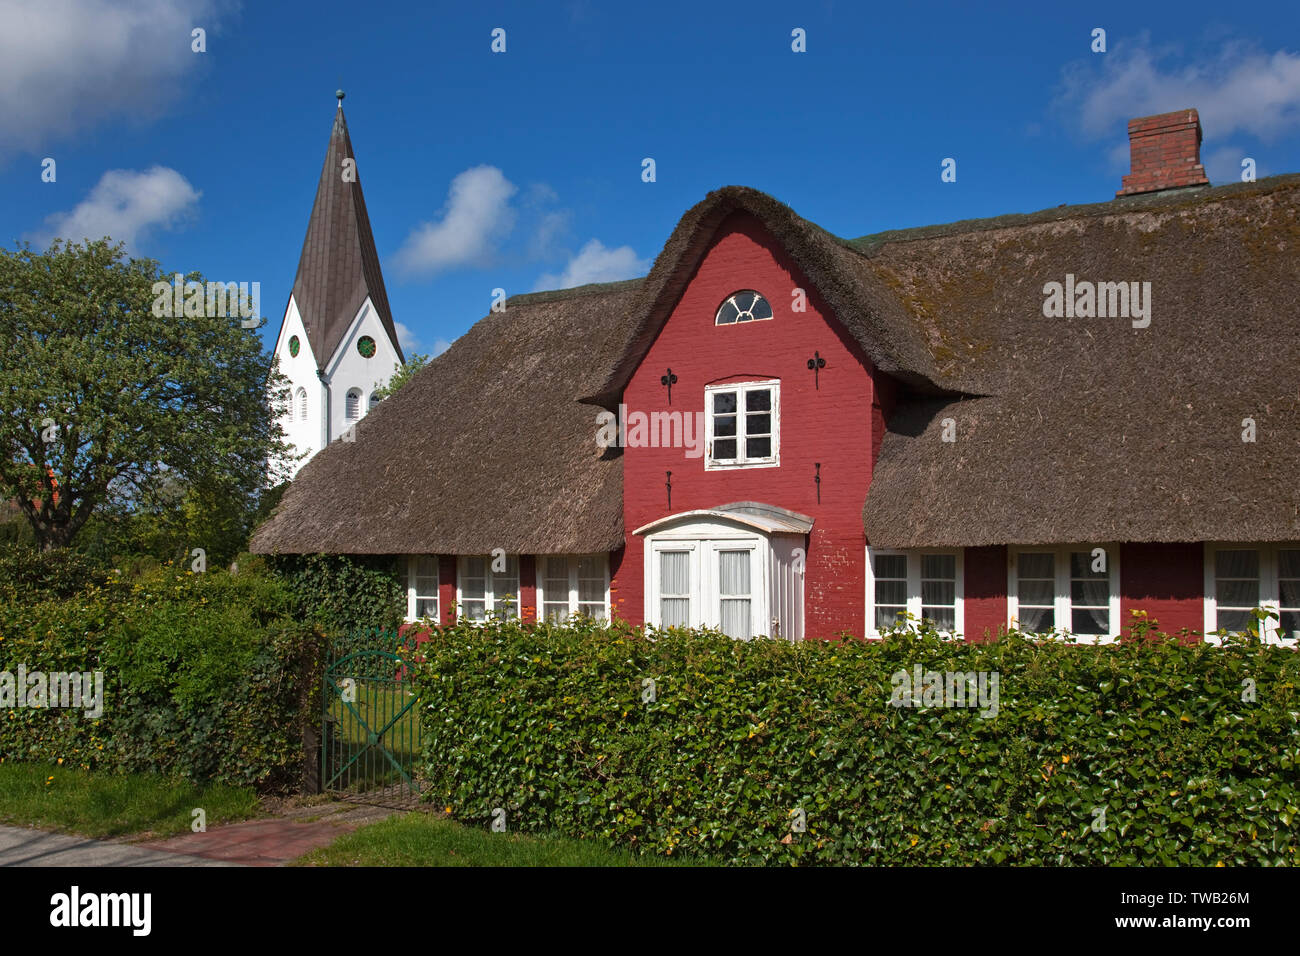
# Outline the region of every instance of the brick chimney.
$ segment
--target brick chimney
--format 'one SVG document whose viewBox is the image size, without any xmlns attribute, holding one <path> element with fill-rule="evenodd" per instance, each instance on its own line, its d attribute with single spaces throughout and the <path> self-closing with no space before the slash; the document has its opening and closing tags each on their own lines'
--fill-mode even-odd
<svg viewBox="0 0 1300 956">
<path fill-rule="evenodd" d="M 1116 193 L 1117 197 L 1184 187 L 1210 184 L 1199 156 L 1202 132 L 1198 114 L 1194 108 L 1134 119 L 1128 123 L 1131 158 L 1131 173 L 1122 178 L 1122 188 Z"/>
</svg>

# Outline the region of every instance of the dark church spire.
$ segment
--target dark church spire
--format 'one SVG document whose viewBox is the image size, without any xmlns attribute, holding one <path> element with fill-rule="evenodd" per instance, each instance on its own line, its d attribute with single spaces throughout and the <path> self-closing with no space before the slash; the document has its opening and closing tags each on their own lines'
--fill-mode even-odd
<svg viewBox="0 0 1300 956">
<path fill-rule="evenodd" d="M 405 360 L 398 342 L 360 182 L 358 170 L 342 106 L 344 92 L 339 89 L 337 109 L 292 292 L 307 332 L 307 337 L 318 367 L 323 369 L 331 359 L 368 295 L 374 308 L 397 353 Z"/>
</svg>

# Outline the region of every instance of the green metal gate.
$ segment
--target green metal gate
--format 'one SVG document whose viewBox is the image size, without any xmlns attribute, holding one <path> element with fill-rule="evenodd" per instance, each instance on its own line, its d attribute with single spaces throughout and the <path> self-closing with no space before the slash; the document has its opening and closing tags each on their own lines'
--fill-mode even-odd
<svg viewBox="0 0 1300 956">
<path fill-rule="evenodd" d="M 402 642 L 392 633 L 376 633 L 346 643 L 358 648 L 329 661 L 324 674 L 321 777 L 323 789 L 343 798 L 382 805 L 409 806 L 419 801 L 420 785 L 415 770 L 420 752 L 420 729 L 416 693 L 399 652 Z"/>
</svg>

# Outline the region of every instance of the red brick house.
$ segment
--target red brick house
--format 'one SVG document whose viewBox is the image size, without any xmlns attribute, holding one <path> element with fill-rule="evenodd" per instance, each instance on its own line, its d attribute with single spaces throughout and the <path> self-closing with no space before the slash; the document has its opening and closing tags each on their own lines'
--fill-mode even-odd
<svg viewBox="0 0 1300 956">
<path fill-rule="evenodd" d="M 1211 188 L 1199 162 L 1200 120 L 1192 109 L 1132 122 L 1133 170 L 1111 201 L 846 239 L 835 237 L 765 194 L 736 186 L 715 191 L 685 214 L 645 279 L 510 298 L 357 426 L 355 442 L 334 442 L 306 466 L 251 546 L 258 552 L 398 555 L 407 574 L 408 616 L 481 618 L 510 604 L 528 615 L 614 614 L 637 623 L 712 625 L 741 638 L 767 634 L 792 639 L 868 634 L 906 610 L 974 640 L 1013 626 L 1105 642 L 1124 632 L 1132 610 L 1146 610 L 1166 632 L 1241 629 L 1254 607 L 1281 612 L 1270 639 L 1292 643 L 1300 633 L 1300 409 L 1295 331 L 1300 294 L 1300 174 Z"/>
</svg>

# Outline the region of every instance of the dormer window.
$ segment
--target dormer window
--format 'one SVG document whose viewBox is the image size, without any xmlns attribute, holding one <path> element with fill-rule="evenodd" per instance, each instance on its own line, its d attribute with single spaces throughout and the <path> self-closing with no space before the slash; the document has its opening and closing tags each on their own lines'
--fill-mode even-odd
<svg viewBox="0 0 1300 956">
<path fill-rule="evenodd" d="M 733 294 L 722 303 L 717 312 L 715 322 L 716 326 L 774 318 L 769 302 L 759 293 L 752 290 L 743 290 Z"/>
</svg>

